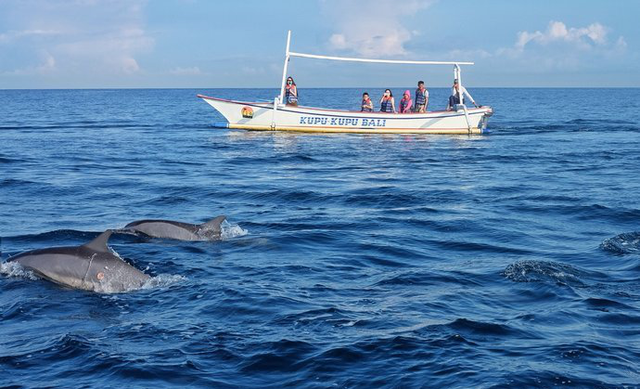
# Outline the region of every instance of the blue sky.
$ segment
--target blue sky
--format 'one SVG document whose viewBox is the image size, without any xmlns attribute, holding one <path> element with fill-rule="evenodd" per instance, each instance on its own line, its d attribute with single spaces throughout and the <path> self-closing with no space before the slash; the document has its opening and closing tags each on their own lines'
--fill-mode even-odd
<svg viewBox="0 0 640 389">
<path fill-rule="evenodd" d="M 463 79 L 470 86 L 601 87 L 640 86 L 640 29 L 635 19 L 640 15 L 640 0 L 601 1 L 597 0 L 528 1 L 486 0 L 421 0 L 388 1 L 374 0 L 273 0 L 0 0 L 0 88 L 94 88 L 179 87 L 213 88 L 218 87 L 279 87 L 287 29 L 293 30 L 292 51 L 334 55 L 402 59 L 475 61 L 476 65 L 464 68 Z M 428 86 L 446 86 L 451 82 L 451 67 L 430 67 L 341 63 L 294 58 L 289 65 L 299 87 L 342 87 L 413 85 L 417 79 L 424 79 Z"/>
</svg>

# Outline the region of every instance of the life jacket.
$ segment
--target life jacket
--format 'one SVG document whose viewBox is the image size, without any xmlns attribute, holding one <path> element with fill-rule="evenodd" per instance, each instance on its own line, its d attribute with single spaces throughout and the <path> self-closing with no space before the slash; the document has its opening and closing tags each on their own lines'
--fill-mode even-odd
<svg viewBox="0 0 640 389">
<path fill-rule="evenodd" d="M 411 99 L 405 99 L 403 98 L 400 102 L 399 112 L 402 113 L 408 112 L 411 107 L 412 101 Z"/>
<path fill-rule="evenodd" d="M 380 111 L 383 112 L 388 112 L 392 113 L 393 112 L 393 108 L 391 102 L 391 98 L 387 98 L 389 99 L 383 99 L 383 101 L 381 103 L 381 107 Z"/>
<path fill-rule="evenodd" d="M 361 105 L 361 111 L 364 112 L 373 112 L 373 109 L 369 107 L 365 107 L 365 105 L 370 105 L 372 106 L 370 98 L 369 100 L 364 100 L 363 98 Z"/>
<path fill-rule="evenodd" d="M 291 90 L 292 86 L 287 85 L 285 91 L 285 101 L 287 104 L 292 103 L 297 103 L 298 101 L 298 99 L 296 95 L 291 92 Z M 296 87 L 296 91 L 297 93 L 297 89 Z"/>
<path fill-rule="evenodd" d="M 418 88 L 415 93 L 415 104 L 418 105 L 425 105 L 426 103 L 426 89 L 423 91 L 422 91 Z"/>
</svg>

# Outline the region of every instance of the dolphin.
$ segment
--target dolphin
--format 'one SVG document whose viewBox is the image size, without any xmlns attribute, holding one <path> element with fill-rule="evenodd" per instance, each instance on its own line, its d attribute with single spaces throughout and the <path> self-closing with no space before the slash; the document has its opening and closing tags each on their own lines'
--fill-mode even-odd
<svg viewBox="0 0 640 389">
<path fill-rule="evenodd" d="M 103 293 L 120 292 L 141 287 L 151 277 L 128 264 L 108 248 L 107 243 L 113 231 L 107 230 L 88 243 L 80 246 L 46 248 L 25 252 L 9 258 L 8 261 L 16 262 L 25 268 L 48 280 L 61 285 L 73 288 Z"/>
<path fill-rule="evenodd" d="M 135 233 L 141 233 L 153 238 L 163 238 L 187 241 L 206 241 L 217 240 L 221 238 L 221 224 L 227 217 L 223 215 L 221 215 L 203 224 L 193 224 L 164 220 L 145 220 L 135 221 L 126 225 L 123 231 L 131 231 Z"/>
</svg>

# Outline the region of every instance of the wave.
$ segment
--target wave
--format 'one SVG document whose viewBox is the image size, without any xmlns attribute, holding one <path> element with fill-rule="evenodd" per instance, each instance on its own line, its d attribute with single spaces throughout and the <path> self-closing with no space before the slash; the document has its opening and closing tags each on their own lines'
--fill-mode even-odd
<svg viewBox="0 0 640 389">
<path fill-rule="evenodd" d="M 0 156 L 0 164 L 21 163 L 20 162 L 26 161 L 23 159 L 17 159 Z"/>
<path fill-rule="evenodd" d="M 587 273 L 570 265 L 548 261 L 528 260 L 524 260 L 513 263 L 507 266 L 502 274 L 506 278 L 515 282 L 551 282 L 564 285 L 579 286 L 585 286 L 581 278 Z"/>
<path fill-rule="evenodd" d="M 581 221 L 588 221 L 595 220 L 600 221 L 605 220 L 617 223 L 627 223 L 637 221 L 640 217 L 640 209 L 620 207 L 610 207 L 596 203 L 592 204 L 579 205 L 567 204 L 546 204 L 528 204 L 508 205 L 507 208 L 517 212 L 527 212 L 544 215 L 552 214 L 565 215 Z M 525 199 L 529 199 L 526 197 L 519 197 Z"/>
<path fill-rule="evenodd" d="M 629 232 L 620 234 L 612 238 L 607 239 L 602 242 L 600 246 L 603 250 L 619 255 L 640 253 L 640 232 Z"/>
<path fill-rule="evenodd" d="M 539 120 L 530 120 L 524 121 L 512 120 L 504 122 L 495 121 L 489 126 L 492 131 L 499 136 L 503 134 L 513 135 L 514 134 L 526 135 L 530 133 L 546 133 L 561 132 L 565 133 L 586 132 L 639 132 L 640 128 L 634 121 L 616 120 L 608 119 L 574 119 L 563 121 L 551 122 Z"/>
<path fill-rule="evenodd" d="M 37 342 L 29 342 L 28 348 L 15 346 L 11 353 L 0 354 L 0 363 L 10 366 L 19 366 L 39 372 L 26 380 L 27 386 L 51 387 L 51 382 L 59 382 L 60 375 L 65 375 L 69 387 L 121 386 L 134 380 L 144 387 L 172 384 L 176 387 L 184 387 L 185 382 L 200 387 L 230 388 L 230 385 L 212 378 L 203 372 L 202 365 L 178 348 L 163 348 L 156 345 L 150 339 L 145 341 L 149 350 L 147 356 L 133 359 L 128 349 L 115 346 L 119 344 L 99 333 L 94 334 L 67 332 L 62 335 L 41 339 Z M 25 377 L 17 376 L 3 376 L 3 384 L 18 388 L 25 384 Z M 167 362 L 157 363 L 157 359 L 166 359 Z"/>
</svg>

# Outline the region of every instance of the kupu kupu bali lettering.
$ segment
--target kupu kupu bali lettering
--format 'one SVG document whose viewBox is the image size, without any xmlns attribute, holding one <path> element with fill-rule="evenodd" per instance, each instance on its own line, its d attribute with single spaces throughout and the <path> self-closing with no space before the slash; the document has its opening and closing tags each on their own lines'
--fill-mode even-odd
<svg viewBox="0 0 640 389">
<path fill-rule="evenodd" d="M 386 119 L 372 119 L 362 118 L 362 122 L 359 118 L 349 118 L 327 117 L 323 117 L 301 116 L 299 124 L 329 126 L 342 126 L 340 127 L 349 126 L 356 127 L 360 126 L 365 127 L 386 127 Z"/>
</svg>

